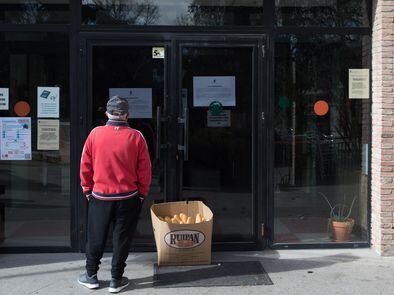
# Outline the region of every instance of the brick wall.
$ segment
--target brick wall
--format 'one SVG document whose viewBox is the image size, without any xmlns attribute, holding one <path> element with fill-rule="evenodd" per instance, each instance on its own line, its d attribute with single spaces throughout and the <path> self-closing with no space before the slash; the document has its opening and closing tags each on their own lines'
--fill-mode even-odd
<svg viewBox="0 0 394 295">
<path fill-rule="evenodd" d="M 372 154 L 371 165 L 372 173 L 371 177 L 372 211 L 371 227 L 372 237 L 372 245 L 377 251 L 383 255 L 394 255 L 394 74 L 393 70 L 394 62 L 394 0 L 373 0 L 373 7 L 372 60 Z"/>
</svg>

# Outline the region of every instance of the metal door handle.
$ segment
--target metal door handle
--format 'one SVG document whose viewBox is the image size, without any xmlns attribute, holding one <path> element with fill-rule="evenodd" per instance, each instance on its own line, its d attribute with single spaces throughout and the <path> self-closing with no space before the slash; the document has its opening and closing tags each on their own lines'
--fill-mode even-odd
<svg viewBox="0 0 394 295">
<path fill-rule="evenodd" d="M 184 126 L 184 148 L 185 146 L 184 153 L 184 161 L 188 161 L 189 157 L 189 110 L 186 106 L 184 109 L 184 117 L 185 121 Z"/>
<path fill-rule="evenodd" d="M 178 149 L 179 151 L 183 151 L 183 155 L 184 161 L 188 161 L 189 157 L 189 110 L 186 106 L 183 110 L 183 116 L 182 118 L 178 118 L 178 123 L 183 124 L 183 145 L 178 144 Z"/>
<path fill-rule="evenodd" d="M 156 135 L 156 159 L 160 159 L 161 153 L 161 107 L 159 106 L 157 106 L 157 114 L 156 118 L 157 122 Z"/>
</svg>

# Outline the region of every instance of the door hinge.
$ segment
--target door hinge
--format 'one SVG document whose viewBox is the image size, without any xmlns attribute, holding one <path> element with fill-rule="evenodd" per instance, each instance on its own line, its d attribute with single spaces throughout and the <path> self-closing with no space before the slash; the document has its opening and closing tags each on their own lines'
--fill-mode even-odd
<svg viewBox="0 0 394 295">
<path fill-rule="evenodd" d="M 265 45 L 262 45 L 261 48 L 262 53 L 262 57 L 265 58 Z"/>
<path fill-rule="evenodd" d="M 79 51 L 81 56 L 83 56 L 84 52 L 83 48 L 80 48 Z"/>
<path fill-rule="evenodd" d="M 265 114 L 263 111 L 261 114 L 261 119 L 264 123 L 265 119 Z"/>
</svg>

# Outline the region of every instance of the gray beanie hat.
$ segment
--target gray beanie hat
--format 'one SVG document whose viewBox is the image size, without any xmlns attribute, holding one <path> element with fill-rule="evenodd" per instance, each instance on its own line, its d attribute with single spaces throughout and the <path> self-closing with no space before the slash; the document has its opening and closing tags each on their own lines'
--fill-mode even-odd
<svg viewBox="0 0 394 295">
<path fill-rule="evenodd" d="M 108 100 L 106 109 L 108 114 L 116 116 L 120 116 L 124 115 L 128 113 L 129 107 L 128 101 L 124 98 L 120 96 L 117 95 L 112 97 Z"/>
</svg>

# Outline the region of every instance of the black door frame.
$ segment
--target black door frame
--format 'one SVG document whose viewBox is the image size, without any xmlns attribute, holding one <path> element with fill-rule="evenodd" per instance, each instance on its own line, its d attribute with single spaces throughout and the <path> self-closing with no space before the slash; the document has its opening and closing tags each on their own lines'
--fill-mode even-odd
<svg viewBox="0 0 394 295">
<path fill-rule="evenodd" d="M 268 219 L 269 169 L 267 155 L 269 147 L 269 104 L 268 58 L 266 53 L 268 46 L 267 35 L 263 34 L 246 35 L 242 34 L 194 34 L 190 35 L 174 34 L 140 33 L 89 32 L 80 34 L 79 43 L 79 70 L 81 74 L 79 88 L 78 111 L 79 122 L 78 135 L 78 154 L 82 151 L 85 138 L 90 130 L 92 99 L 92 47 L 101 45 L 114 46 L 162 46 L 166 48 L 166 66 L 168 89 L 167 103 L 168 119 L 167 126 L 168 130 L 178 130 L 177 114 L 180 112 L 178 108 L 181 95 L 179 71 L 181 63 L 180 50 L 183 45 L 193 44 L 200 47 L 207 46 L 236 47 L 252 47 L 255 62 L 253 75 L 256 81 L 253 87 L 254 98 L 253 107 L 254 120 L 253 125 L 255 163 L 253 184 L 254 196 L 253 212 L 254 216 L 254 240 L 249 242 L 242 242 L 213 244 L 213 250 L 256 250 L 265 248 L 268 243 L 268 237 L 265 230 Z M 169 201 L 179 199 L 180 185 L 178 176 L 182 172 L 180 162 L 176 162 L 175 158 L 180 158 L 177 149 L 177 144 L 168 144 L 169 143 L 179 143 L 177 132 L 168 132 L 167 152 L 166 164 L 167 183 L 172 185 L 166 185 L 166 196 Z M 77 251 L 84 251 L 86 239 L 86 221 L 87 204 L 79 189 L 78 192 L 73 198 L 77 198 L 77 221 L 73 223 L 78 227 L 72 229 L 78 242 L 73 244 L 78 245 Z M 137 245 L 133 250 L 140 251 L 155 251 L 155 246 L 150 245 Z M 79 173 L 72 173 L 75 177 L 79 177 Z M 74 167 L 79 167 L 76 162 Z"/>
<path fill-rule="evenodd" d="M 265 215 L 263 211 L 264 203 L 263 197 L 268 195 L 263 193 L 265 184 L 261 168 L 266 166 L 263 162 L 265 161 L 264 144 L 263 138 L 265 138 L 264 118 L 260 117 L 266 113 L 264 104 L 263 85 L 264 81 L 262 71 L 265 67 L 265 53 L 266 39 L 265 35 L 239 35 L 235 34 L 229 35 L 200 35 L 177 35 L 175 38 L 175 57 L 177 68 L 176 86 L 178 107 L 176 113 L 181 117 L 181 111 L 179 108 L 181 104 L 182 72 L 182 58 L 181 53 L 183 47 L 216 48 L 251 48 L 253 53 L 253 72 L 251 73 L 253 78 L 252 112 L 253 116 L 252 120 L 253 148 L 253 164 L 252 170 L 253 179 L 252 183 L 253 191 L 253 203 L 252 207 L 253 221 L 253 230 L 254 236 L 252 240 L 248 242 L 230 242 L 213 244 L 213 250 L 256 250 L 265 248 L 266 244 L 266 240 L 262 236 L 264 225 Z M 181 176 L 183 173 L 183 152 L 178 152 L 178 182 L 177 186 L 179 199 L 182 199 L 181 192 L 182 191 Z M 181 138 L 182 131 L 180 129 L 177 136 Z"/>
</svg>

